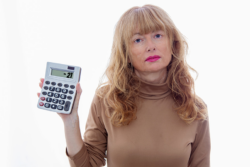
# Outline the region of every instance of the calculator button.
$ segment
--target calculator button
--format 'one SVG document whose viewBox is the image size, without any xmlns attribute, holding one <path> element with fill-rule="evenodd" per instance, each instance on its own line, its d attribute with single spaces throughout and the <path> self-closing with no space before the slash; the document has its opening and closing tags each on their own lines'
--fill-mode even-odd
<svg viewBox="0 0 250 167">
<path fill-rule="evenodd" d="M 53 104 L 51 106 L 52 109 L 56 109 L 57 107 L 57 105 Z"/>
<path fill-rule="evenodd" d="M 76 87 L 73 85 L 71 85 L 70 88 L 73 89 Z"/>
<path fill-rule="evenodd" d="M 66 95 L 62 94 L 61 95 L 60 97 L 63 99 L 66 99 Z"/>
<path fill-rule="evenodd" d="M 62 93 L 67 93 L 69 91 L 66 89 L 62 89 Z"/>
<path fill-rule="evenodd" d="M 48 87 L 46 86 L 43 87 L 45 88 L 43 89 L 48 90 Z"/>
<path fill-rule="evenodd" d="M 70 86 L 68 84 L 64 84 L 64 87 L 67 88 Z"/>
<path fill-rule="evenodd" d="M 49 85 L 50 83 L 50 81 L 46 81 L 45 83 Z"/>
<path fill-rule="evenodd" d="M 45 97 L 43 97 L 39 98 L 43 101 L 45 100 Z"/>
<path fill-rule="evenodd" d="M 50 106 L 50 104 L 49 103 L 45 103 L 44 107 L 49 108 Z"/>
<path fill-rule="evenodd" d="M 50 92 L 48 92 L 48 96 L 53 97 L 54 93 Z"/>
<path fill-rule="evenodd" d="M 54 91 L 55 89 L 55 87 L 51 86 L 49 88 L 50 91 Z"/>
<path fill-rule="evenodd" d="M 75 92 L 71 90 L 70 89 L 69 94 L 73 94 Z"/>
<path fill-rule="evenodd" d="M 54 82 L 51 83 L 53 86 L 57 84 Z"/>
<path fill-rule="evenodd" d="M 58 103 L 58 99 L 53 99 L 52 102 L 54 103 Z"/>
<path fill-rule="evenodd" d="M 71 96 L 67 96 L 67 99 L 70 100 L 73 98 Z"/>
<path fill-rule="evenodd" d="M 47 95 L 47 92 L 42 92 L 43 95 Z"/>
<path fill-rule="evenodd" d="M 64 100 L 59 100 L 59 104 L 63 105 L 65 102 Z"/>
<path fill-rule="evenodd" d="M 40 102 L 39 105 L 42 106 L 45 104 L 42 102 Z"/>
<path fill-rule="evenodd" d="M 54 95 L 55 98 L 59 98 L 60 96 L 60 94 L 56 93 Z"/>
<path fill-rule="evenodd" d="M 61 88 L 56 88 L 56 92 L 61 92 Z"/>
<path fill-rule="evenodd" d="M 60 106 L 60 105 L 56 108 L 59 110 L 63 110 L 63 106 Z"/>
<path fill-rule="evenodd" d="M 47 97 L 46 100 L 47 102 L 51 102 L 52 100 L 52 98 Z"/>
<path fill-rule="evenodd" d="M 66 101 L 64 108 L 64 111 L 69 111 L 70 106 L 71 102 L 70 101 Z"/>
<path fill-rule="evenodd" d="M 61 87 L 62 85 L 62 83 L 58 83 L 58 86 Z"/>
</svg>

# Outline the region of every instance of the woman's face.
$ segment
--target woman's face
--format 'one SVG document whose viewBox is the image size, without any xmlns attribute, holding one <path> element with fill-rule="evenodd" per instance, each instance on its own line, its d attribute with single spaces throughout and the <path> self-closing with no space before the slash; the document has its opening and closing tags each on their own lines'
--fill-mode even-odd
<svg viewBox="0 0 250 167">
<path fill-rule="evenodd" d="M 130 42 L 131 55 L 132 63 L 135 69 L 136 70 L 140 72 L 156 72 L 161 70 L 166 69 L 171 60 L 171 50 L 169 40 L 167 35 L 164 31 L 160 30 L 143 35 L 137 33 L 140 33 L 137 28 L 137 31 L 134 32 L 134 36 L 132 38 Z M 157 60 L 152 62 L 146 60 L 149 56 L 153 56 L 157 55 L 161 57 Z"/>
</svg>

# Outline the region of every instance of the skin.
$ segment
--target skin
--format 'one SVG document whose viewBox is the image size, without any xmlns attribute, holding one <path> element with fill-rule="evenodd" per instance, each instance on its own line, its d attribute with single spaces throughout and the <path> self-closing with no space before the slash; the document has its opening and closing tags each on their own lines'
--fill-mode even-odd
<svg viewBox="0 0 250 167">
<path fill-rule="evenodd" d="M 132 64 L 134 66 L 135 74 L 141 79 L 147 82 L 155 84 L 160 84 L 165 82 L 167 77 L 167 71 L 166 67 L 167 67 L 171 60 L 171 50 L 168 36 L 167 35 L 164 31 L 160 30 L 160 31 L 153 32 L 146 34 L 143 35 L 137 34 L 132 37 L 130 43 L 131 54 Z M 152 56 L 154 55 L 159 55 L 161 58 L 156 61 L 152 62 L 146 61 L 147 57 Z M 138 28 L 137 29 L 134 33 L 139 33 Z M 129 62 L 131 62 L 130 59 Z"/>
</svg>

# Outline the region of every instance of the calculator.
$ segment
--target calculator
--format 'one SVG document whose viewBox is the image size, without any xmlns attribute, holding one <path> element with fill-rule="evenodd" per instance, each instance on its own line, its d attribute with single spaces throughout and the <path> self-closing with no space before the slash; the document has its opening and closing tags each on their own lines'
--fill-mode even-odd
<svg viewBox="0 0 250 167">
<path fill-rule="evenodd" d="M 51 62 L 47 62 L 47 66 L 46 68 L 44 82 L 41 91 L 37 106 L 40 109 L 47 110 L 53 112 L 61 113 L 66 114 L 70 114 L 74 103 L 74 100 L 76 96 L 76 85 L 80 80 L 81 72 L 81 68 L 77 66 L 55 63 Z"/>
</svg>

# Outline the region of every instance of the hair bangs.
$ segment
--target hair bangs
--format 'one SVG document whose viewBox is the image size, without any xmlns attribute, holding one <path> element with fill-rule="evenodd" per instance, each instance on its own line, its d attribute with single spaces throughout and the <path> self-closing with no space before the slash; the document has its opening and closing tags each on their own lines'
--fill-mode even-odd
<svg viewBox="0 0 250 167">
<path fill-rule="evenodd" d="M 139 31 L 141 34 L 146 34 L 155 31 L 161 30 L 165 31 L 166 30 L 165 26 L 163 22 L 156 12 L 152 9 L 144 8 L 140 8 L 142 9 L 138 9 L 136 15 L 135 23 L 137 23 L 137 27 L 136 28 L 138 27 Z"/>
</svg>

